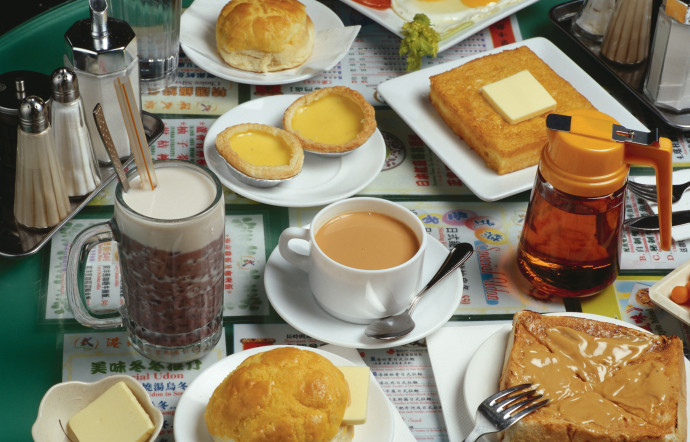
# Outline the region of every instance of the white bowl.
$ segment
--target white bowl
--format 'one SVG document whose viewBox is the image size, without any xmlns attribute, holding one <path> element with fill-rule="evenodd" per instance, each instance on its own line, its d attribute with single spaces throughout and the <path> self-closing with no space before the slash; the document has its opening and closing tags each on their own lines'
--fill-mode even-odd
<svg viewBox="0 0 690 442">
<path fill-rule="evenodd" d="M 32 427 L 32 435 L 35 442 L 70 442 L 65 433 L 68 421 L 72 416 L 85 407 L 113 385 L 120 381 L 124 381 L 131 390 L 151 419 L 154 425 L 154 431 L 147 442 L 153 442 L 160 432 L 163 424 L 163 416 L 160 410 L 154 407 L 148 394 L 141 384 L 132 377 L 124 375 L 114 375 L 92 383 L 73 381 L 56 384 L 47 391 L 40 404 L 37 418 Z"/>
<path fill-rule="evenodd" d="M 650 287 L 649 294 L 652 301 L 657 305 L 684 323 L 690 326 L 690 307 L 683 305 L 679 305 L 669 298 L 673 287 L 680 285 L 684 285 L 689 281 L 690 271 L 690 261 L 687 261 L 663 278 Z"/>
</svg>

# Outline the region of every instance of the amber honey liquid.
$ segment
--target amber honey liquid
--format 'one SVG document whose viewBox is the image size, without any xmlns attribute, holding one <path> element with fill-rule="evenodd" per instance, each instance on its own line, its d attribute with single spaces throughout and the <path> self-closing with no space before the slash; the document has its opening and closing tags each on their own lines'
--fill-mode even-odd
<svg viewBox="0 0 690 442">
<path fill-rule="evenodd" d="M 620 245 L 620 229 L 623 221 L 624 199 L 624 188 L 604 197 L 589 198 L 579 197 L 563 193 L 555 189 L 538 174 L 535 186 L 529 205 L 517 254 L 518 267 L 522 273 L 535 288 L 537 296 L 579 297 L 592 295 L 602 290 L 612 283 L 617 274 Z"/>
</svg>

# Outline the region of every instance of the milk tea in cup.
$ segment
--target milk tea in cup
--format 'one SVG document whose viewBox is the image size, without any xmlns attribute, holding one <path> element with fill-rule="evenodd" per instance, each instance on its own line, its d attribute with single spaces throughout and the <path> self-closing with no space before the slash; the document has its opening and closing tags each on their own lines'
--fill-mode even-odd
<svg viewBox="0 0 690 442">
<path fill-rule="evenodd" d="M 305 292 L 305 296 L 312 296 L 325 311 L 334 317 L 348 322 L 366 324 L 375 319 L 402 312 L 416 293 L 420 285 L 424 254 L 427 246 L 427 235 L 423 224 L 415 214 L 403 206 L 384 199 L 363 197 L 345 199 L 332 204 L 319 211 L 308 228 L 289 227 L 280 235 L 278 249 L 283 258 L 308 274 L 309 288 L 312 293 Z M 296 247 L 297 243 L 302 243 L 302 247 Z"/>
<path fill-rule="evenodd" d="M 396 267 L 411 259 L 419 250 L 420 242 L 413 230 L 404 223 L 390 216 L 381 213 L 368 211 L 346 213 L 335 217 L 325 222 L 318 230 L 315 235 L 316 245 L 329 257 L 339 263 L 352 268 L 367 270 L 379 270 Z"/>
<path fill-rule="evenodd" d="M 73 244 L 67 266 L 78 264 L 80 249 L 96 235 L 102 234 L 101 242 L 112 240 L 118 241 L 124 303 L 114 326 L 123 325 L 129 332 L 129 339 L 135 349 L 149 358 L 169 362 L 180 362 L 196 359 L 212 349 L 218 341 L 222 332 L 224 257 L 224 203 L 221 184 L 211 172 L 195 164 L 183 161 L 170 160 L 154 162 L 158 184 L 154 191 L 142 189 L 137 171 L 129 172 L 130 189 L 126 194 L 119 184 L 116 189 L 113 219 L 107 223 L 93 226 L 78 235 Z M 79 315 L 80 305 L 77 298 L 79 288 L 74 281 L 68 281 L 68 298 L 78 321 L 87 326 L 96 327 L 103 324 L 89 315 Z"/>
</svg>

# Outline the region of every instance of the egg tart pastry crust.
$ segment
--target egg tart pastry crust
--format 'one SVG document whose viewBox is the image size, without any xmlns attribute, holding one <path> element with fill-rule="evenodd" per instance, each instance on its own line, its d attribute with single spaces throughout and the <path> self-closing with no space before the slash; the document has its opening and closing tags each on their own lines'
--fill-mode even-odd
<svg viewBox="0 0 690 442">
<path fill-rule="evenodd" d="M 286 110 L 283 117 L 283 125 L 284 129 L 292 133 L 298 137 L 304 149 L 305 150 L 320 153 L 344 153 L 355 149 L 365 143 L 375 131 L 377 127 L 374 109 L 359 92 L 344 86 L 335 86 L 314 91 L 304 95 L 293 102 Z M 329 95 L 337 95 L 348 99 L 358 107 L 362 115 L 361 128 L 354 138 L 343 144 L 328 144 L 309 139 L 301 135 L 299 131 L 293 128 L 292 121 L 297 112 L 301 107 L 309 105 Z"/>
<path fill-rule="evenodd" d="M 298 138 L 285 130 L 262 124 L 254 123 L 245 123 L 228 127 L 216 136 L 216 147 L 219 153 L 231 167 L 248 176 L 259 179 L 271 180 L 289 179 L 300 173 L 303 165 L 304 153 Z M 258 165 L 244 159 L 232 148 L 231 137 L 244 132 L 263 132 L 274 136 L 280 139 L 289 151 L 290 159 L 288 165 Z"/>
</svg>

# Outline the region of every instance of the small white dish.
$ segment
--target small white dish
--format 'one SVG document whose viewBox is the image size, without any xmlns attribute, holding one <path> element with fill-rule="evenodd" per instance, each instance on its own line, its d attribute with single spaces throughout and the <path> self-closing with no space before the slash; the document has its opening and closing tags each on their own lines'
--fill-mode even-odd
<svg viewBox="0 0 690 442">
<path fill-rule="evenodd" d="M 204 419 L 205 409 L 209 400 L 216 388 L 230 372 L 249 356 L 283 346 L 274 345 L 258 347 L 232 354 L 215 363 L 202 372 L 189 386 L 181 397 L 176 409 L 173 428 L 175 440 L 187 442 L 213 442 Z M 393 440 L 393 436 L 395 431 L 392 406 L 385 394 L 374 377 L 370 373 L 367 419 L 365 424 L 355 426 L 354 442 L 365 442 L 374 440 L 384 442 Z M 319 349 L 307 347 L 299 347 L 302 349 L 312 351 L 325 357 L 337 366 L 351 366 L 356 365 L 346 359 L 332 353 Z"/>
<path fill-rule="evenodd" d="M 161 430 L 164 420 L 161 411 L 154 407 L 148 394 L 142 385 L 134 378 L 124 375 L 112 375 L 95 382 L 90 383 L 74 381 L 60 383 L 55 385 L 48 390 L 40 403 L 37 418 L 32 427 L 32 435 L 35 442 L 70 442 L 65 433 L 69 419 L 75 414 L 84 408 L 114 384 L 121 381 L 126 383 L 150 417 L 154 425 L 154 431 L 147 441 L 154 442 Z"/>
<path fill-rule="evenodd" d="M 690 281 L 690 260 L 686 262 L 658 281 L 649 288 L 649 295 L 653 303 L 657 305 L 687 325 L 690 325 L 690 308 L 686 305 L 679 305 L 669 298 L 672 290 L 674 286 L 684 285 Z"/>
<path fill-rule="evenodd" d="M 222 8 L 227 4 L 228 0 L 195 0 L 181 16 L 180 31 L 180 44 L 185 53 L 196 65 L 215 76 L 239 83 L 258 85 L 277 85 L 298 82 L 315 76 L 334 67 L 347 53 L 360 29 L 360 25 L 345 27 L 339 17 L 326 6 L 316 0 L 300 0 L 306 7 L 306 12 L 314 24 L 315 36 L 314 48 L 310 57 L 301 66 L 276 72 L 260 73 L 245 71 L 231 67 L 222 60 L 216 48 L 216 22 Z"/>
<path fill-rule="evenodd" d="M 506 7 L 473 23 L 464 29 L 440 41 L 439 45 L 438 54 L 462 41 L 494 23 L 536 2 L 538 0 L 524 0 Z M 341 2 L 358 11 L 371 19 L 401 38 L 403 38 L 402 31 L 402 27 L 406 22 L 390 8 L 383 10 L 374 9 L 361 4 L 353 0 L 341 0 Z"/>
<path fill-rule="evenodd" d="M 323 205 L 354 195 L 367 186 L 376 178 L 382 169 L 386 158 L 386 146 L 381 132 L 377 129 L 367 142 L 347 155 L 335 157 L 328 157 L 305 152 L 305 156 L 302 171 L 293 179 L 277 186 L 261 188 L 242 182 L 231 172 L 231 168 L 216 149 L 215 138 L 221 131 L 230 126 L 243 123 L 261 123 L 281 128 L 284 110 L 301 95 L 275 95 L 256 99 L 240 104 L 219 117 L 210 127 L 205 137 L 203 149 L 208 168 L 216 174 L 223 185 L 244 197 L 266 204 L 285 207 L 309 207 Z"/>
<path fill-rule="evenodd" d="M 522 46 L 528 47 L 560 76 L 567 81 L 593 104 L 598 110 L 615 118 L 621 125 L 633 129 L 646 131 L 646 127 L 592 78 L 549 40 L 538 37 L 497 48 L 493 50 L 434 66 L 389 80 L 380 84 L 377 89 L 387 103 L 443 162 L 465 183 L 476 196 L 485 201 L 494 201 L 529 189 L 533 186 L 537 165 L 499 176 L 494 170 L 488 168 L 480 157 L 459 137 L 445 124 L 429 100 L 430 77 L 450 70 L 474 59 Z"/>
<path fill-rule="evenodd" d="M 491 395 L 497 392 L 507 345 L 512 325 L 507 325 L 502 327 L 482 343 L 470 360 L 465 373 L 463 388 L 465 405 L 473 421 L 476 417 L 475 413 L 480 403 Z M 607 322 L 645 332 L 649 332 L 632 324 L 619 320 L 598 315 L 582 313 L 552 313 L 553 316 L 572 316 Z M 686 389 L 690 389 L 690 362 L 685 358 L 686 380 Z M 486 436 L 489 440 L 494 441 L 498 440 L 495 434 Z M 689 427 L 690 429 L 690 416 L 688 416 Z"/>
<path fill-rule="evenodd" d="M 364 333 L 365 325 L 347 322 L 333 317 L 319 306 L 309 288 L 308 277 L 306 273 L 298 269 L 284 259 L 276 248 L 271 254 L 267 262 L 264 274 L 264 283 L 268 299 L 275 310 L 288 324 L 311 337 L 324 342 L 349 348 L 366 349 L 386 348 L 403 345 L 424 338 L 444 325 L 455 312 L 462 294 L 462 270 L 458 269 L 441 281 L 420 301 L 412 316 L 417 327 L 408 335 L 394 341 L 381 341 L 369 338 Z M 438 269 L 449 251 L 441 242 L 430 236 L 424 260 L 422 275 L 423 286 Z"/>
</svg>

